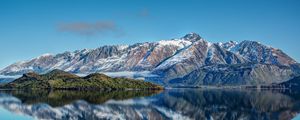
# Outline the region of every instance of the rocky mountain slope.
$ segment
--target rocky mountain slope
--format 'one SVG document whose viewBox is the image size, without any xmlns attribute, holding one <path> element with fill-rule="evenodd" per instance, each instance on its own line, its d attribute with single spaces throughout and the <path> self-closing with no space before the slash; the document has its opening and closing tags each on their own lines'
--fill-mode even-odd
<svg viewBox="0 0 300 120">
<path fill-rule="evenodd" d="M 19 62 L 11 65 L 0 71 L 0 74 L 7 75 L 17 75 L 29 72 L 45 73 L 54 69 L 58 69 L 73 73 L 87 74 L 97 72 L 120 72 L 129 71 L 134 72 L 149 71 L 157 77 L 147 78 L 147 80 L 165 85 L 169 85 L 176 83 L 183 85 L 214 85 L 218 80 L 218 84 L 232 84 L 236 85 L 245 84 L 267 84 L 285 81 L 299 75 L 300 65 L 293 59 L 279 49 L 274 48 L 267 46 L 255 41 L 250 41 L 246 40 L 239 43 L 232 41 L 224 43 L 212 43 L 205 40 L 196 33 L 190 33 L 179 39 L 164 40 L 153 42 L 139 43 L 132 45 L 126 45 L 104 46 L 94 49 L 87 49 L 71 52 L 67 52 L 55 55 L 46 54 L 28 61 Z M 227 69 L 225 72 L 223 69 Z M 213 73 L 217 73 L 215 76 Z"/>
<path fill-rule="evenodd" d="M 270 64 L 260 64 L 247 63 L 243 64 L 236 64 L 232 65 L 224 64 L 217 65 L 205 66 L 193 71 L 185 76 L 181 78 L 177 78 L 169 80 L 168 82 L 170 85 L 179 86 L 190 86 L 213 85 L 268 85 L 274 83 L 280 83 L 290 79 L 291 78 L 293 78 L 294 74 L 293 70 L 290 67 L 274 65 Z"/>
</svg>

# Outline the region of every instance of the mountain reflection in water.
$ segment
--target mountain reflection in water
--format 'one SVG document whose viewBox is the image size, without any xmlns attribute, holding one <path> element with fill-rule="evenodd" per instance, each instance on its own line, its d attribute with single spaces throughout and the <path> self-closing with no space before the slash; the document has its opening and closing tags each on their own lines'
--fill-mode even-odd
<svg viewBox="0 0 300 120">
<path fill-rule="evenodd" d="M 9 110 L 10 112 L 27 115 L 37 119 L 86 119 L 90 120 L 97 119 L 148 119 L 152 120 L 167 119 L 185 120 L 192 119 L 238 119 L 253 120 L 257 119 L 276 120 L 286 120 L 294 118 L 300 111 L 300 94 L 293 92 L 287 92 L 240 90 L 211 90 L 189 89 L 174 89 L 161 92 L 157 91 L 112 91 L 108 92 L 74 91 L 0 91 L 0 107 Z"/>
</svg>

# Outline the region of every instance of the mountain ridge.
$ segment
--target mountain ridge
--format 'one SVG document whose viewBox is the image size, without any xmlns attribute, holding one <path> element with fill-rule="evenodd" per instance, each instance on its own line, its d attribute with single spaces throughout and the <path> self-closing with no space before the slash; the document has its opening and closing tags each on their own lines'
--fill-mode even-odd
<svg viewBox="0 0 300 120">
<path fill-rule="evenodd" d="M 60 69 L 66 71 L 66 72 L 87 74 L 97 72 L 111 72 L 134 71 L 138 72 L 145 71 L 150 71 L 152 73 L 160 76 L 161 81 L 166 82 L 175 79 L 183 78 L 194 71 L 196 71 L 206 66 L 215 65 L 220 65 L 224 64 L 227 65 L 244 64 L 251 63 L 263 67 L 268 66 L 268 64 L 275 66 L 286 66 L 292 69 L 288 75 L 291 76 L 296 76 L 299 74 L 300 66 L 294 59 L 290 57 L 281 50 L 279 49 L 264 45 L 256 41 L 245 40 L 239 43 L 232 41 L 221 43 L 212 43 L 205 40 L 199 35 L 195 33 L 190 33 L 178 39 L 162 40 L 154 42 L 137 43 L 132 45 L 116 45 L 104 46 L 94 49 L 89 49 L 77 50 L 73 52 L 66 52 L 54 55 L 43 55 L 26 62 L 19 62 L 11 65 L 1 70 L 0 74 L 9 75 L 23 74 L 29 72 L 45 73 L 54 69 Z M 282 73 L 278 73 L 279 79 L 288 80 L 287 78 L 291 79 L 291 77 L 287 77 Z M 278 70 L 276 69 L 280 67 L 271 67 L 270 69 Z M 259 65 L 261 64 L 267 64 L 265 65 Z M 268 75 L 272 75 L 270 72 Z"/>
</svg>

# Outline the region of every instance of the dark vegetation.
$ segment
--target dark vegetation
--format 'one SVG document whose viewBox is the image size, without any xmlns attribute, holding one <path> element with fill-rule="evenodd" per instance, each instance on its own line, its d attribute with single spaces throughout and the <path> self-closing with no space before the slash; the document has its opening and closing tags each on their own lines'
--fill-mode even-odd
<svg viewBox="0 0 300 120">
<path fill-rule="evenodd" d="M 80 91 L 60 90 L 9 90 L 5 91 L 0 91 L 0 93 L 3 93 L 10 94 L 18 98 L 23 102 L 21 103 L 29 104 L 46 103 L 52 106 L 53 107 L 59 107 L 68 104 L 70 104 L 78 100 L 83 100 L 89 103 L 94 104 L 100 104 L 104 103 L 109 100 L 113 99 L 114 100 L 124 100 L 137 97 L 141 97 L 150 96 L 161 92 L 161 90 L 138 90 L 140 91 L 134 90 L 114 91 Z"/>
<path fill-rule="evenodd" d="M 42 75 L 40 75 L 32 72 L 30 73 L 25 74 L 21 77 L 7 84 L 1 86 L 0 88 L 5 89 L 38 89 L 71 90 L 109 90 L 132 89 L 163 89 L 162 87 L 151 83 L 140 80 L 135 80 L 127 78 L 112 78 L 103 74 L 95 73 L 89 75 L 85 77 L 80 77 L 76 75 L 66 72 L 59 70 L 54 70 L 50 72 Z"/>
</svg>

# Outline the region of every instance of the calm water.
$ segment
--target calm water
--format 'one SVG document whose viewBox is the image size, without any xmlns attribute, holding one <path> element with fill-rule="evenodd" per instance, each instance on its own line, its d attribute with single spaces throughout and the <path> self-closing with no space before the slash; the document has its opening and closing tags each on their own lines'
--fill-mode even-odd
<svg viewBox="0 0 300 120">
<path fill-rule="evenodd" d="M 171 90 L 166 90 L 161 92 L 157 91 L 125 91 L 103 92 L 64 91 L 0 91 L 0 114 L 1 120 L 30 119 L 85 119 L 89 120 L 98 119 L 150 119 L 157 120 L 174 119 L 178 120 L 199 119 L 208 119 L 212 120 L 221 119 L 238 119 L 253 120 L 257 119 L 262 120 L 286 120 L 299 118 L 298 114 L 300 113 L 300 93 L 288 91 L 283 91 L 279 92 L 273 91 L 236 90 L 210 90 L 188 89 L 175 89 Z"/>
</svg>

